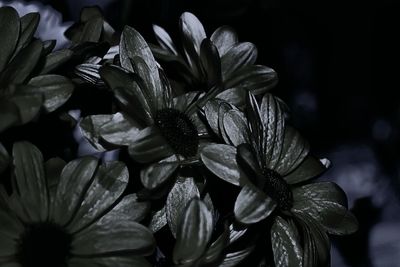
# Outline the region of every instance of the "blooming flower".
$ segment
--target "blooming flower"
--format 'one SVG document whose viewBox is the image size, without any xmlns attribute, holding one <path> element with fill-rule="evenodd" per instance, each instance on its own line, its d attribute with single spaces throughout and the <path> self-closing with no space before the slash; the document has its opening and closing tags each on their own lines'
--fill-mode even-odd
<svg viewBox="0 0 400 267">
<path fill-rule="evenodd" d="M 180 28 L 183 46 L 183 51 L 181 52 L 172 40 L 170 36 L 162 27 L 155 25 L 153 27 L 159 46 L 151 46 L 152 50 L 155 56 L 170 73 L 175 86 L 177 81 L 181 86 L 183 92 L 192 91 L 207 91 L 214 86 L 217 85 L 222 88 L 220 97 L 229 100 L 240 98 L 244 98 L 246 90 L 250 90 L 254 93 L 259 94 L 264 93 L 275 85 L 277 81 L 277 77 L 275 71 L 265 66 L 254 64 L 257 58 L 257 49 L 254 44 L 247 42 L 239 42 L 237 34 L 231 27 L 223 26 L 217 29 L 208 40 L 203 26 L 196 16 L 188 12 L 181 14 L 180 23 Z"/>
<path fill-rule="evenodd" d="M 207 168 L 219 177 L 230 183 L 243 186 L 236 200 L 234 211 L 236 220 L 244 224 L 251 224 L 259 222 L 271 215 L 272 225 L 270 234 L 272 247 L 276 266 L 324 266 L 329 259 L 329 239 L 325 232 L 333 234 L 346 234 L 354 232 L 357 228 L 357 222 L 353 215 L 347 211 L 347 200 L 343 191 L 334 183 L 326 182 L 308 183 L 308 180 L 321 174 L 325 169 L 321 162 L 309 155 L 309 146 L 296 130 L 286 124 L 280 101 L 268 93 L 263 97 L 260 107 L 253 95 L 249 94 L 247 98 L 246 116 L 240 111 L 236 109 L 228 109 L 220 113 L 219 130 L 223 132 L 224 138 L 230 145 L 216 144 L 205 146 L 201 152 L 201 158 Z M 215 116 L 209 112 L 208 118 L 214 125 Z"/>
<path fill-rule="evenodd" d="M 12 178 L 13 192 L 9 196 L 1 185 L 0 190 L 0 266 L 40 267 L 83 266 L 150 266 L 142 256 L 153 252 L 154 242 L 151 232 L 136 221 L 143 218 L 145 203 L 137 202 L 135 195 L 128 195 L 120 199 L 128 182 L 129 174 L 124 164 L 120 162 L 110 162 L 99 166 L 95 158 L 89 157 L 78 159 L 65 164 L 61 159 L 54 158 L 44 163 L 42 155 L 38 149 L 30 143 L 20 142 L 13 146 L 13 158 L 15 174 Z"/>
</svg>

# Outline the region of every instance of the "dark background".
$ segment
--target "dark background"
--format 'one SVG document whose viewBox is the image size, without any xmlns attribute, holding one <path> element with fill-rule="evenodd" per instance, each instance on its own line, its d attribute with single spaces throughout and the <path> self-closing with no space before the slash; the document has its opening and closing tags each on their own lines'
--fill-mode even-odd
<svg viewBox="0 0 400 267">
<path fill-rule="evenodd" d="M 254 42 L 259 50 L 258 63 L 274 68 L 277 72 L 280 80 L 278 85 L 272 92 L 282 98 L 292 110 L 291 122 L 307 137 L 316 155 L 330 158 L 333 166 L 326 176 L 340 184 L 349 195 L 349 203 L 360 222 L 360 231 L 353 236 L 335 239 L 332 260 L 332 266 L 400 266 L 400 224 L 399 209 L 400 113 L 398 50 L 399 46 L 400 5 L 392 1 L 314 1 L 244 0 L 139 0 L 115 1 L 111 0 L 97 1 L 82 0 L 76 1 L 44 0 L 40 2 L 51 5 L 62 13 L 65 21 L 77 20 L 81 6 L 96 4 L 103 7 L 105 16 L 112 26 L 119 32 L 125 24 L 133 26 L 150 42 L 155 42 L 151 27 L 153 23 L 161 25 L 179 41 L 178 20 L 183 11 L 191 11 L 202 21 L 209 36 L 218 26 L 229 24 L 237 30 L 240 40 Z"/>
</svg>

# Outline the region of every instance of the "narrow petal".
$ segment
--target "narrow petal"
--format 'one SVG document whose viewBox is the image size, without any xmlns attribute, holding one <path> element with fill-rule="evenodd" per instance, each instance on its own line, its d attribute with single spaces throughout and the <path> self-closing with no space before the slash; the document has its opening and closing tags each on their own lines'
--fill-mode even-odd
<svg viewBox="0 0 400 267">
<path fill-rule="evenodd" d="M 228 26 L 222 26 L 217 29 L 214 32 L 211 36 L 211 40 L 215 45 L 217 48 L 220 55 L 222 56 L 233 46 L 238 43 L 238 38 L 237 34 L 233 28 Z"/>
<path fill-rule="evenodd" d="M 0 133 L 5 130 L 20 123 L 21 117 L 20 119 L 19 110 L 16 104 L 15 103 L 4 99 L 0 99 Z"/>
<path fill-rule="evenodd" d="M 309 145 L 307 141 L 303 138 L 297 130 L 290 126 L 286 125 L 285 129 L 283 145 L 279 158 L 279 160 L 275 169 L 279 173 L 284 176 L 292 171 L 298 167 L 301 163 L 307 156 L 309 152 Z"/>
<path fill-rule="evenodd" d="M 236 44 L 229 49 L 221 58 L 221 64 L 223 79 L 224 80 L 228 79 L 233 73 L 242 68 L 248 65 L 254 64 L 257 58 L 258 52 L 256 47 L 253 43 L 246 42 Z"/>
<path fill-rule="evenodd" d="M 171 147 L 167 143 L 167 142 L 155 126 L 151 126 L 144 129 L 139 132 L 135 141 L 129 145 L 129 153 L 133 159 L 141 163 L 151 163 L 172 155 L 175 154 Z"/>
<path fill-rule="evenodd" d="M 242 112 L 238 110 L 230 110 L 224 114 L 223 121 L 223 126 L 227 136 L 228 136 L 231 145 L 236 146 L 237 146 L 244 143 L 249 143 L 250 141 L 248 126 L 247 121 Z"/>
<path fill-rule="evenodd" d="M 249 91 L 256 95 L 260 95 L 266 93 L 271 89 L 278 83 L 278 79 L 277 74 L 274 70 L 268 67 L 261 65 L 248 65 L 233 73 L 225 82 L 225 88 L 237 87 L 242 90 Z"/>
<path fill-rule="evenodd" d="M 128 170 L 124 163 L 115 161 L 113 162 L 108 162 L 100 166 L 96 172 L 94 179 L 87 191 L 83 199 L 82 203 L 73 219 L 66 228 L 71 232 L 75 232 L 85 227 L 98 218 L 114 204 L 124 191 L 128 183 L 129 177 Z"/>
<path fill-rule="evenodd" d="M 71 220 L 72 220 L 75 213 L 80 206 L 88 185 L 91 181 L 94 174 L 97 168 L 98 162 L 96 158 L 92 157 L 87 157 L 79 159 L 70 162 L 65 166 L 61 174 L 57 189 L 56 198 L 54 203 L 52 203 L 51 212 L 52 221 L 61 225 L 66 225 Z"/>
<path fill-rule="evenodd" d="M 11 213 L 13 211 L 0 210 L 0 219 L 1 223 L 0 234 L 0 239 L 4 239 L 8 238 L 9 239 L 14 240 L 18 239 L 20 235 L 23 231 L 24 227 L 15 215 Z M 9 241 L 4 241 L 7 242 Z"/>
<path fill-rule="evenodd" d="M 238 165 L 236 158 L 236 148 L 232 146 L 220 144 L 211 144 L 204 147 L 200 152 L 200 154 L 202 161 L 209 170 L 217 176 L 227 182 L 238 186 L 242 186 L 246 184 L 248 180 L 245 174 Z"/>
<path fill-rule="evenodd" d="M 142 183 L 147 189 L 152 190 L 156 188 L 162 184 L 176 171 L 180 164 L 179 160 L 177 155 L 173 154 L 173 155 L 158 162 L 152 164 L 142 169 L 140 175 Z"/>
<path fill-rule="evenodd" d="M 227 253 L 224 257 L 219 267 L 232 267 L 236 266 L 242 261 L 249 256 L 252 251 L 254 250 L 255 246 L 250 246 L 246 248 L 238 251 Z"/>
<path fill-rule="evenodd" d="M 84 118 L 79 124 L 82 133 L 85 137 L 97 150 L 102 151 L 106 150 L 105 146 L 107 147 L 101 139 L 102 138 L 106 141 L 111 144 L 120 145 L 129 145 L 134 142 L 140 130 L 140 125 L 130 117 L 123 113 L 118 113 L 107 115 L 92 115 Z"/>
<path fill-rule="evenodd" d="M 172 39 L 168 33 L 161 27 L 157 25 L 153 25 L 153 30 L 156 36 L 157 41 L 162 48 L 170 52 L 171 54 L 178 55 L 178 53 L 174 43 L 173 43 Z"/>
<path fill-rule="evenodd" d="M 178 228 L 177 235 L 177 239 L 173 253 L 173 261 L 178 265 L 183 264 L 192 263 L 202 256 L 211 238 L 213 226 L 213 221 L 212 214 L 201 200 L 197 198 L 193 198 L 188 204 L 185 209 Z"/>
<path fill-rule="evenodd" d="M 265 147 L 265 165 L 270 169 L 275 169 L 280 164 L 279 159 L 282 152 L 282 149 L 284 138 L 285 120 L 283 111 L 281 108 L 279 103 L 273 95 L 269 94 L 265 94 L 262 100 L 261 107 L 260 111 L 265 133 L 266 140 Z M 291 153 L 291 151 L 287 151 L 287 153 Z"/>
<path fill-rule="evenodd" d="M 47 219 L 49 210 L 48 193 L 43 165 L 43 157 L 38 148 L 27 142 L 19 142 L 14 144 L 13 150 L 13 154 L 15 170 L 15 176 L 22 202 L 25 207 L 34 221 L 45 220 Z"/>
<path fill-rule="evenodd" d="M 277 216 L 275 219 L 271 229 L 271 240 L 272 246 L 275 265 L 277 267 L 299 267 L 303 266 L 303 252 L 301 246 L 300 241 L 291 226 L 281 217 Z"/>
<path fill-rule="evenodd" d="M 174 237 L 176 237 L 177 230 L 181 217 L 186 206 L 194 197 L 199 197 L 200 195 L 198 188 L 195 183 L 193 178 L 186 178 L 178 178 L 175 184 L 169 193 L 167 198 L 166 205 L 166 216 L 169 227 Z"/>
<path fill-rule="evenodd" d="M 8 63 L 12 55 L 17 44 L 19 38 L 20 28 L 20 22 L 19 17 L 17 12 L 14 8 L 8 7 L 2 7 L 0 10 L 0 36 L 3 36 L 0 39 L 0 46 L 2 49 L 0 56 L 0 72 L 2 72 L 4 68 Z"/>
<path fill-rule="evenodd" d="M 298 165 L 296 169 L 295 169 L 285 176 L 283 176 L 284 180 L 289 184 L 294 184 L 307 181 L 309 180 L 317 177 L 326 171 L 326 167 L 323 165 L 321 161 L 317 159 L 310 155 L 307 155 L 302 162 Z M 284 165 L 287 161 L 284 159 L 281 160 Z"/>
<path fill-rule="evenodd" d="M 243 187 L 238 196 L 236 200 L 234 208 L 235 218 L 240 222 L 244 224 L 252 224 L 260 221 L 268 217 L 275 208 L 277 203 L 274 201 L 264 193 L 260 190 L 251 184 L 248 184 Z"/>
<path fill-rule="evenodd" d="M 299 214 L 306 214 L 312 217 L 323 226 L 328 233 L 335 234 L 349 234 L 355 232 L 358 227 L 358 223 L 354 216 L 347 210 L 347 199 L 343 190 L 335 184 L 330 182 L 322 182 L 318 183 L 308 184 L 294 189 L 293 191 L 294 205 L 292 209 Z"/>
<path fill-rule="evenodd" d="M 114 216 L 114 212 L 104 216 L 94 224 L 91 225 L 78 234 L 76 234 L 74 239 L 72 242 L 72 255 L 77 256 L 84 256 L 94 255 L 98 256 L 103 255 L 120 255 L 124 254 L 129 255 L 148 255 L 153 252 L 155 245 L 154 239 L 149 229 L 139 223 L 132 221 L 124 220 Z"/>
<path fill-rule="evenodd" d="M 10 157 L 7 151 L 0 141 L 0 175 L 8 166 L 10 161 Z"/>
<path fill-rule="evenodd" d="M 200 59 L 202 63 L 206 77 L 208 86 L 210 88 L 215 85 L 219 84 L 222 80 L 221 67 L 221 62 L 219 54 L 217 49 L 214 45 L 210 40 L 206 38 L 202 41 L 200 51 Z"/>
</svg>

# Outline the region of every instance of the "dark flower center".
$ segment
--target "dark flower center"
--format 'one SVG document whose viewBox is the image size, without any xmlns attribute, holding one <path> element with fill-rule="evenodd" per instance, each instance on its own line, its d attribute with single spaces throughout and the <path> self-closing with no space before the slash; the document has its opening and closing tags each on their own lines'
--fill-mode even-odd
<svg viewBox="0 0 400 267">
<path fill-rule="evenodd" d="M 17 256 L 20 263 L 23 267 L 35 267 L 39 266 L 44 267 L 67 267 L 67 260 L 70 254 L 71 236 L 61 227 L 53 223 L 47 222 L 42 223 L 36 223 L 27 226 L 24 232 L 19 239 Z"/>
<path fill-rule="evenodd" d="M 185 114 L 175 109 L 166 108 L 168 109 L 163 109 L 157 112 L 155 119 L 155 123 L 158 127 L 160 129 L 161 133 L 176 153 L 188 157 L 195 156 L 197 152 L 199 141 L 198 136 L 198 132 L 195 126 L 189 117 Z"/>
<path fill-rule="evenodd" d="M 286 182 L 281 176 L 280 174 L 273 170 L 269 169 L 264 169 L 263 174 L 266 179 L 266 184 L 264 190 L 268 195 L 278 203 L 278 207 L 282 210 L 288 210 L 292 207 L 293 203 L 293 196 L 288 184 Z"/>
</svg>

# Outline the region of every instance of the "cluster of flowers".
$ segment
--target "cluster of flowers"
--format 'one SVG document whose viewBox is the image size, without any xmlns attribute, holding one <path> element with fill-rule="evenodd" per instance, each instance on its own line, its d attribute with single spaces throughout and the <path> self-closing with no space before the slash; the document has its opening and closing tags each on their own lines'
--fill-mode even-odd
<svg viewBox="0 0 400 267">
<path fill-rule="evenodd" d="M 256 64 L 257 48 L 250 42 L 239 42 L 235 30 L 226 26 L 220 27 L 208 38 L 199 19 L 190 13 L 183 13 L 180 19 L 181 45 L 176 44 L 162 27 L 153 26 L 158 45 L 149 45 L 135 29 L 126 26 L 120 36 L 104 20 L 98 8 L 85 8 L 81 14 L 81 20 L 70 27 L 65 35 L 71 40 L 71 48 L 54 51 L 54 41 L 43 42 L 33 37 L 40 17 L 32 12 L 20 18 L 14 9 L 4 6 L 0 12 L 0 133 L 37 119 L 40 113 L 56 112 L 77 91 L 89 86 L 110 92 L 114 114 L 94 114 L 81 119 L 78 126 L 87 140 L 99 151 L 118 149 L 129 154 L 130 160 L 99 163 L 95 157 L 84 157 L 67 163 L 59 158 L 44 159 L 42 153 L 33 144 L 22 141 L 14 143 L 10 153 L 0 142 L 0 174 L 12 173 L 9 184 L 0 185 L 0 266 L 17 266 L 208 266 L 328 266 L 330 261 L 330 243 L 328 234 L 342 235 L 357 231 L 357 221 L 347 208 L 346 194 L 335 183 L 314 181 L 329 165 L 329 161 L 316 159 L 309 152 L 309 145 L 296 130 L 288 124 L 288 110 L 283 101 L 268 92 L 277 83 L 277 75 L 271 68 Z M 129 181 L 139 181 L 141 186 L 132 192 L 126 189 Z"/>
</svg>

